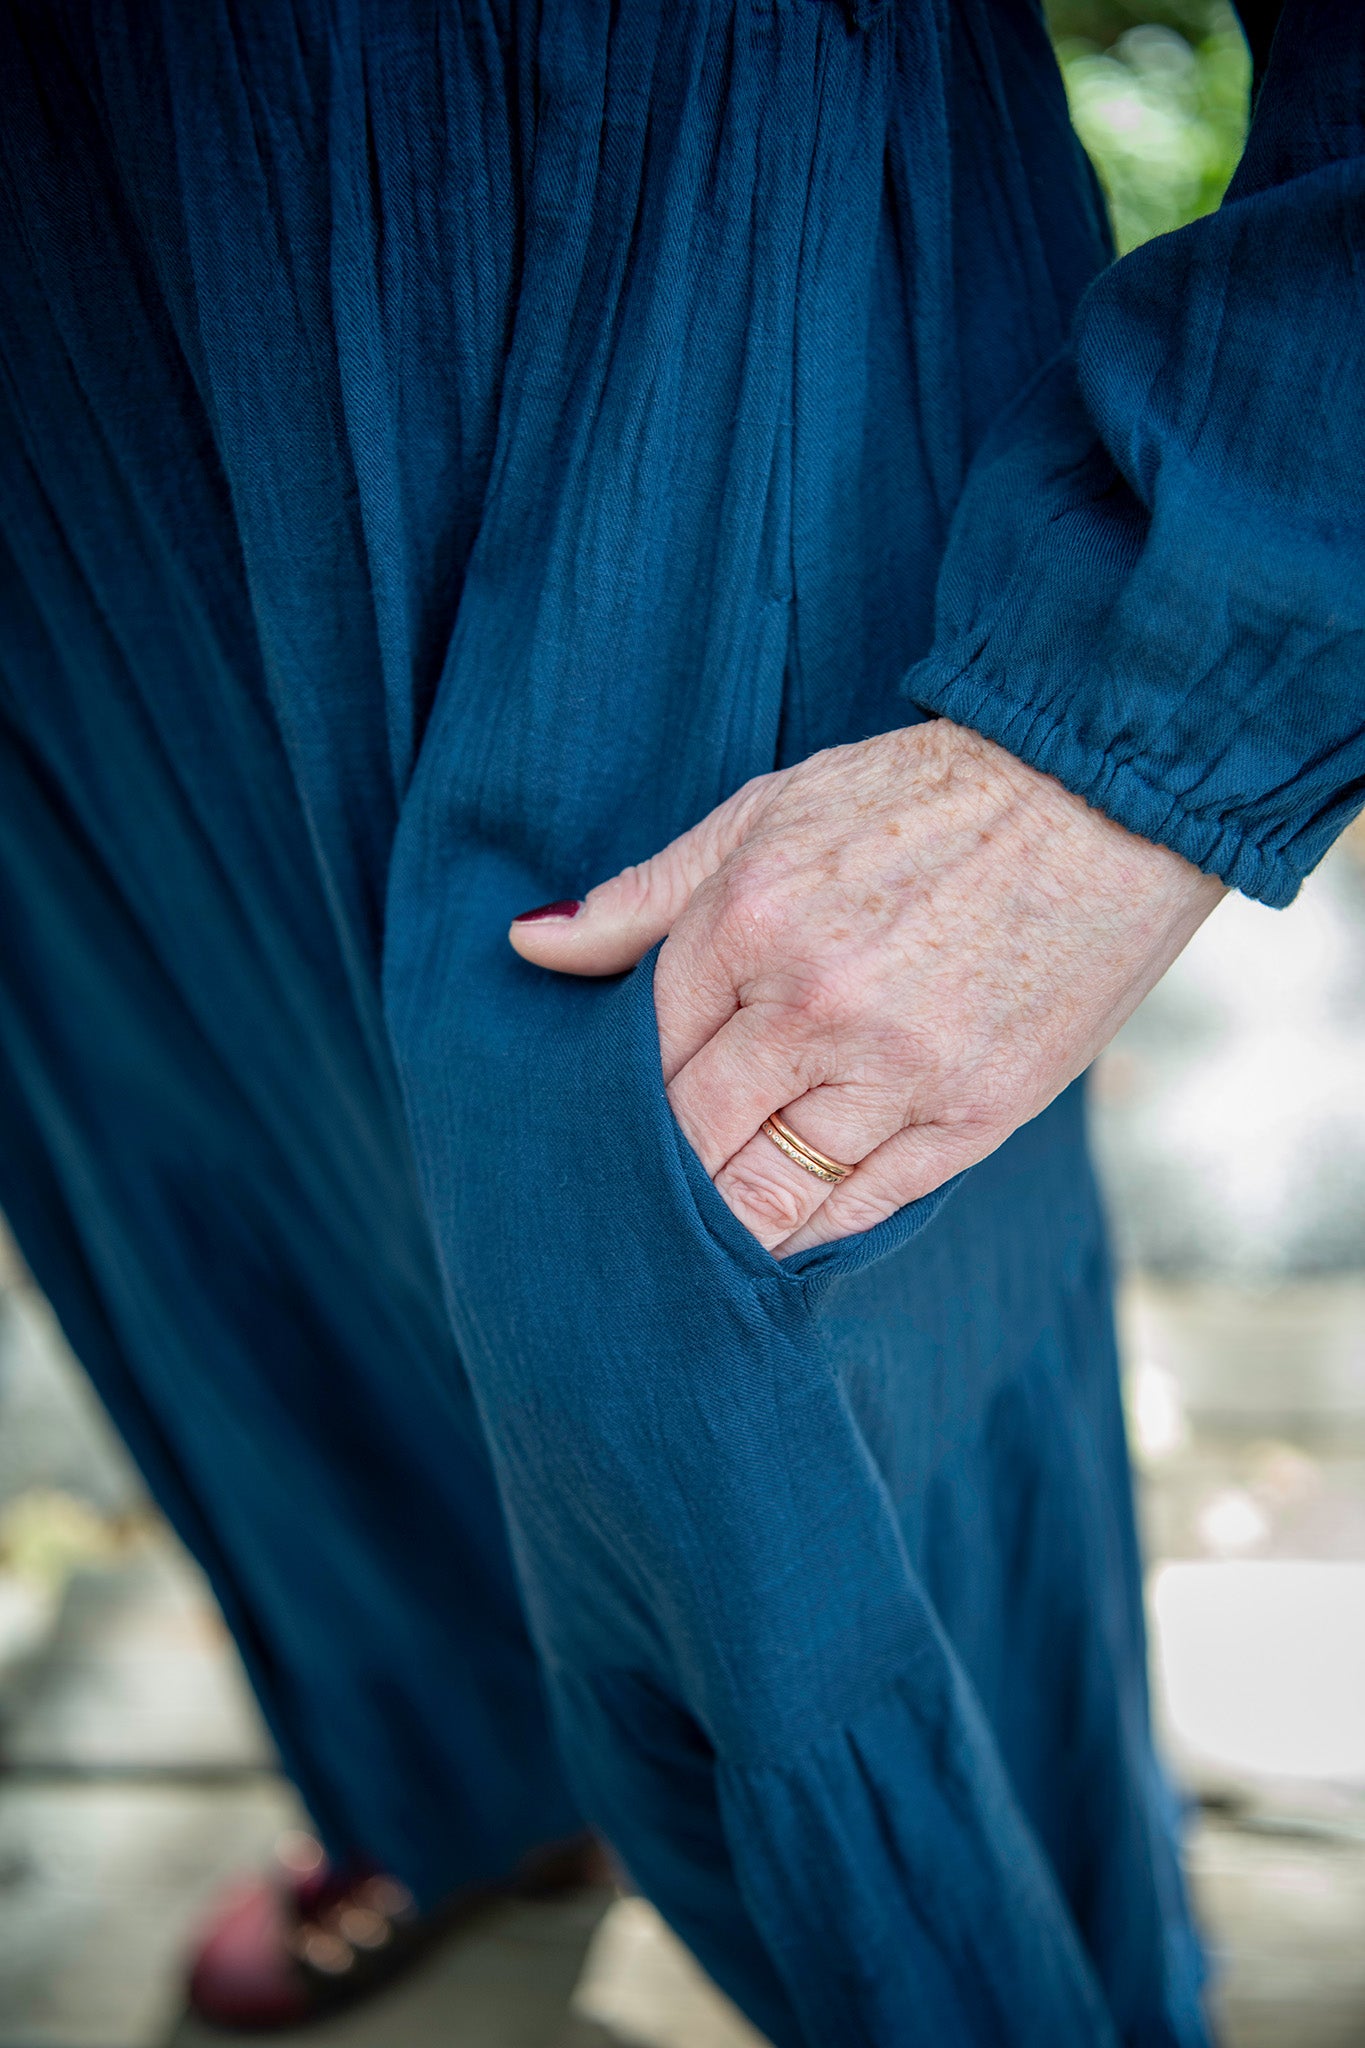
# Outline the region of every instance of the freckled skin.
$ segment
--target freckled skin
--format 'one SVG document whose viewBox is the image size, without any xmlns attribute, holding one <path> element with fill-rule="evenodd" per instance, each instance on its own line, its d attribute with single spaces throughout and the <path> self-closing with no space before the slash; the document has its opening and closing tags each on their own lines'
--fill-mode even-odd
<svg viewBox="0 0 1365 2048">
<path fill-rule="evenodd" d="M 576 918 L 512 927 L 516 950 L 542 966 L 588 975 L 621 972 L 665 934 L 654 991 L 669 1095 L 684 1131 L 737 1215 L 778 1255 L 864 1229 L 991 1152 L 1085 1068 L 1172 961 L 1225 891 L 1178 856 L 1129 833 L 1047 778 L 972 732 L 942 719 L 825 752 L 747 785 L 659 856 L 591 890 Z M 758 1129 L 774 1109 L 814 1148 L 856 1169 L 833 1189 L 788 1160 Z"/>
</svg>

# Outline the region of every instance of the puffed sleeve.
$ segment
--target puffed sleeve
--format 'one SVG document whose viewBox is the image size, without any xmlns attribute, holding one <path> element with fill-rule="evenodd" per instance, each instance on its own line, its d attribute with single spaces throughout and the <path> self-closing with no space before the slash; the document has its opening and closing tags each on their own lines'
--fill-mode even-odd
<svg viewBox="0 0 1365 2048">
<path fill-rule="evenodd" d="M 1359 0 L 1287 0 L 1242 162 L 1220 210 L 1138 249 L 1102 273 L 1082 301 L 1071 344 L 991 431 L 970 471 L 941 574 L 935 646 L 906 680 L 913 701 L 986 734 L 1136 832 L 1169 846 L 1253 897 L 1283 905 L 1365 798 L 1365 9 Z"/>
</svg>

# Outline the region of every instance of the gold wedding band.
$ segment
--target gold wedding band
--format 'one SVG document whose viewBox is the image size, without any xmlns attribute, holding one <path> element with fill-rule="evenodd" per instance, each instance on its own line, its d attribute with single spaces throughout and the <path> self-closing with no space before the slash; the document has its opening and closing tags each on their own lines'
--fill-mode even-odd
<svg viewBox="0 0 1365 2048">
<path fill-rule="evenodd" d="M 835 1161 L 807 1144 L 774 1113 L 767 1117 L 761 1127 L 762 1132 L 789 1158 L 819 1180 L 832 1185 L 838 1184 L 850 1175 L 854 1168 Z"/>
</svg>

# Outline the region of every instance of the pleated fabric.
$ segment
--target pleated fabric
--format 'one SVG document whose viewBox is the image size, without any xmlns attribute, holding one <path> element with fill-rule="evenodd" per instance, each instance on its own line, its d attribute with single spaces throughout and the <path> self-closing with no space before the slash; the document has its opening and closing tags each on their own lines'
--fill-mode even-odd
<svg viewBox="0 0 1365 2048">
<path fill-rule="evenodd" d="M 649 961 L 608 984 L 543 976 L 510 954 L 506 920 L 653 852 L 755 772 L 920 716 L 942 678 L 984 675 L 975 623 L 1009 538 L 1052 505 L 1040 483 L 963 492 L 985 435 L 1063 348 L 1079 297 L 1107 254 L 1101 212 L 1032 0 L 541 0 L 13 2 L 6 12 L 0 280 L 0 780 L 0 1200 L 151 1479 L 215 1580 L 285 1754 L 335 1847 L 364 1847 L 433 1897 L 587 1818 L 775 2045 L 1202 2044 L 1198 1958 L 1147 1721 L 1139 1576 L 1113 1349 L 1105 1246 L 1075 1088 L 964 1180 L 857 1238 L 775 1262 L 728 1212 L 672 1121 L 660 1074 Z"/>
</svg>

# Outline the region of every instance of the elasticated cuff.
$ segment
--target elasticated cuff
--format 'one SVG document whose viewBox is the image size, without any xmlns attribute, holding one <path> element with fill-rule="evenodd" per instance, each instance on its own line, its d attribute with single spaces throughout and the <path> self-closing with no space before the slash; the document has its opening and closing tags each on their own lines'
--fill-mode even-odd
<svg viewBox="0 0 1365 2048">
<path fill-rule="evenodd" d="M 1089 745 L 1051 708 L 1025 702 L 1009 687 L 1009 677 L 977 661 L 962 662 L 934 654 L 911 670 L 904 683 L 906 694 L 917 706 L 974 730 L 1058 782 L 1128 830 L 1172 850 L 1240 892 L 1279 909 L 1294 900 L 1305 874 L 1281 852 L 1260 846 L 1245 830 L 1218 817 L 1195 813 L 1129 761 L 1109 756 Z"/>
</svg>

